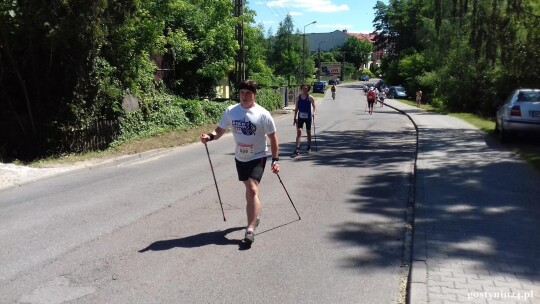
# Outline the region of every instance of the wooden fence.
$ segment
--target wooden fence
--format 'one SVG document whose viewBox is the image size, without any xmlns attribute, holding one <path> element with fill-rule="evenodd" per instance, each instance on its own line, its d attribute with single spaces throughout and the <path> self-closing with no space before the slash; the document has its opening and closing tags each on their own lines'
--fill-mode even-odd
<svg viewBox="0 0 540 304">
<path fill-rule="evenodd" d="M 120 134 L 120 125 L 118 120 L 104 120 L 102 121 L 98 121 L 87 128 L 81 129 L 72 129 L 68 128 L 64 129 L 63 151 L 67 152 L 77 152 L 101 150 L 107 148 Z"/>
</svg>

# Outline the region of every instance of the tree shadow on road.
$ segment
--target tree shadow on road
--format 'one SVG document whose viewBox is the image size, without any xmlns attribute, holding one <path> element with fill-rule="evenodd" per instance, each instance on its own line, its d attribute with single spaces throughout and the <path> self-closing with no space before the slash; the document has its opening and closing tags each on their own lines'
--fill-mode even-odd
<svg viewBox="0 0 540 304">
<path fill-rule="evenodd" d="M 419 168 L 418 177 L 422 182 L 418 198 L 425 222 L 427 253 L 432 260 L 453 259 L 472 261 L 478 264 L 475 268 L 492 273 L 508 274 L 540 280 L 540 261 L 537 256 L 540 251 L 540 242 L 536 241 L 540 230 L 540 194 L 538 190 L 540 175 L 527 164 L 519 160 L 518 156 L 500 145 L 493 144 L 493 139 L 484 133 L 476 130 L 444 129 L 421 129 L 420 138 L 421 160 L 424 164 Z"/>
<path fill-rule="evenodd" d="M 422 211 L 421 218 L 425 226 L 428 254 L 432 260 L 441 259 L 457 259 L 476 263 L 475 268 L 494 273 L 508 274 L 540 281 L 540 261 L 537 257 L 540 250 L 540 242 L 536 241 L 540 228 L 540 194 L 538 190 L 540 175 L 518 159 L 515 154 L 501 146 L 491 144 L 489 136 L 480 131 L 467 129 L 423 128 L 420 132 L 420 153 L 423 163 L 417 175 L 417 203 Z M 411 163 L 414 157 L 414 131 L 407 133 L 366 130 L 359 131 L 326 132 L 318 135 L 320 152 L 303 161 L 312 161 L 315 165 L 346 168 L 357 167 L 366 168 L 366 173 L 358 177 L 356 191 L 346 203 L 352 204 L 354 212 L 369 216 L 371 220 L 336 223 L 332 238 L 340 242 L 362 248 L 364 254 L 351 257 L 344 267 L 384 267 L 402 253 L 403 238 L 410 177 L 406 172 L 397 169 L 396 165 Z"/>
<path fill-rule="evenodd" d="M 358 221 L 345 220 L 336 222 L 329 227 L 329 235 L 332 241 L 337 242 L 339 246 L 350 246 L 359 248 L 358 254 L 349 256 L 342 261 L 341 266 L 348 269 L 352 267 L 364 269 L 394 266 L 400 264 L 403 247 L 403 237 L 405 229 L 405 219 L 410 181 L 410 168 L 412 169 L 416 146 L 414 129 L 404 126 L 396 132 L 377 130 L 322 131 L 318 136 L 318 152 L 306 157 L 298 157 L 293 161 L 310 163 L 316 168 L 313 174 L 318 175 L 317 171 L 338 170 L 338 178 L 341 170 L 355 170 L 356 176 L 342 180 L 329 180 L 322 176 L 316 176 L 310 182 L 312 188 L 331 188 L 333 184 L 350 183 L 356 184 L 349 200 L 331 203 L 335 204 L 347 204 L 346 208 L 357 214 Z"/>
</svg>

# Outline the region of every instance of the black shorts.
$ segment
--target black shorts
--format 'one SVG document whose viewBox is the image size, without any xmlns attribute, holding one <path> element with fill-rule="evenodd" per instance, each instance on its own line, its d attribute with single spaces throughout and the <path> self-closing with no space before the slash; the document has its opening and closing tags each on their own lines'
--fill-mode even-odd
<svg viewBox="0 0 540 304">
<path fill-rule="evenodd" d="M 311 119 L 303 119 L 299 118 L 297 121 L 297 127 L 298 129 L 302 129 L 305 122 L 306 126 L 306 130 L 311 130 L 311 123 L 312 123 Z"/>
<path fill-rule="evenodd" d="M 261 158 L 245 162 L 240 161 L 235 158 L 236 166 L 238 177 L 240 181 L 246 181 L 251 178 L 259 182 L 261 181 L 265 167 L 266 162 L 268 157 L 263 157 Z"/>
</svg>

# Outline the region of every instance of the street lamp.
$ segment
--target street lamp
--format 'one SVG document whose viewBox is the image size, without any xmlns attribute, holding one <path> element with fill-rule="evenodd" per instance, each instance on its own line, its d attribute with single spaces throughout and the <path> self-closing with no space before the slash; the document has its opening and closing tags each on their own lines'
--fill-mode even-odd
<svg viewBox="0 0 540 304">
<path fill-rule="evenodd" d="M 312 22 L 305 25 L 304 26 L 303 31 L 303 55 L 302 72 L 302 83 L 306 82 L 305 81 L 305 56 L 306 58 L 305 49 L 305 31 L 306 27 L 312 24 L 314 24 L 317 22 L 315 21 Z"/>
<path fill-rule="evenodd" d="M 318 74 L 317 72 L 318 76 L 318 81 L 320 81 L 321 73 L 321 64 L 320 51 L 321 51 L 320 47 L 322 43 L 326 42 L 326 40 L 319 42 L 318 45 Z"/>
</svg>

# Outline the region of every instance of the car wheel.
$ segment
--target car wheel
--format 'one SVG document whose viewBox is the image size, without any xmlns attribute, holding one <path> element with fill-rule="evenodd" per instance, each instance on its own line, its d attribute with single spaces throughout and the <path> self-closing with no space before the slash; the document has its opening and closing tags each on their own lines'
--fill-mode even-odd
<svg viewBox="0 0 540 304">
<path fill-rule="evenodd" d="M 497 121 L 496 123 L 496 127 L 495 128 L 498 133 L 498 138 L 501 143 L 506 143 L 510 142 L 511 138 L 511 135 L 509 131 L 504 130 L 504 126 L 503 124 L 499 125 Z"/>
</svg>

